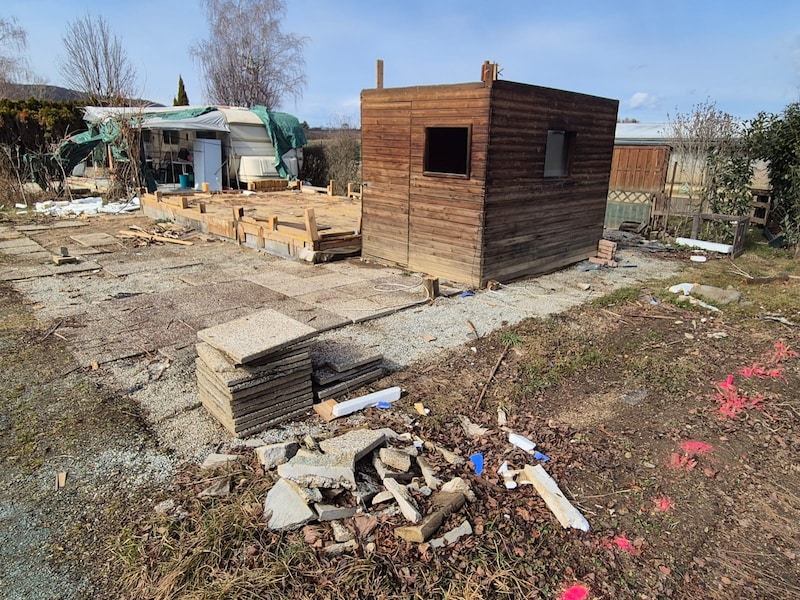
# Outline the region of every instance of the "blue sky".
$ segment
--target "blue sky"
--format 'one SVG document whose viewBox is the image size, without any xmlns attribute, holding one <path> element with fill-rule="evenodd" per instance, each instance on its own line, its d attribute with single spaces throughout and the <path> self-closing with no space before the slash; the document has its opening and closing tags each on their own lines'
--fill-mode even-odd
<svg viewBox="0 0 800 600">
<path fill-rule="evenodd" d="M 281 108 L 318 127 L 358 119 L 360 90 L 375 86 L 375 59 L 385 60 L 385 87 L 477 81 L 483 60 L 499 61 L 504 79 L 620 99 L 620 117 L 634 117 L 644 122 L 665 121 L 668 113 L 687 112 L 697 103 L 711 98 L 723 110 L 743 119 L 753 117 L 760 111 L 779 112 L 789 103 L 800 100 L 800 2 L 794 1 L 603 1 L 509 1 L 504 3 L 458 0 L 289 0 L 284 30 L 309 37 L 306 56 L 308 82 L 300 101 L 288 100 Z M 67 22 L 86 13 L 104 15 L 114 33 L 120 35 L 140 76 L 141 97 L 170 105 L 181 73 L 192 104 L 204 102 L 199 70 L 188 54 L 189 45 L 204 38 L 208 27 L 197 1 L 139 0 L 132 2 L 116 0 L 3 0 L 0 16 L 14 17 L 29 34 L 28 54 L 34 71 L 53 85 L 63 84 L 56 63 Z"/>
</svg>

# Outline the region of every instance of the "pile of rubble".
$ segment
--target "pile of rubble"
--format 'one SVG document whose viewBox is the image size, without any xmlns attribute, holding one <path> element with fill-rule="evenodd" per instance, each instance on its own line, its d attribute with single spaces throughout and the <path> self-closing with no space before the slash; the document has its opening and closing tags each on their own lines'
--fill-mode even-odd
<svg viewBox="0 0 800 600">
<path fill-rule="evenodd" d="M 373 429 L 361 428 L 318 441 L 308 435 L 302 442 L 290 441 L 256 447 L 255 452 L 265 472 L 276 470 L 278 478 L 264 500 L 264 516 L 270 529 L 277 531 L 306 527 L 306 539 L 330 556 L 357 548 L 360 540 L 369 542 L 369 533 L 377 527 L 380 518 L 402 515 L 407 522 L 394 528 L 395 536 L 412 543 L 426 543 L 435 548 L 450 545 L 462 536 L 472 534 L 472 525 L 467 518 L 457 519 L 460 523 L 440 537 L 433 537 L 451 515 L 476 498 L 468 481 L 482 475 L 483 455 L 473 455 L 467 459 L 434 443 L 427 442 L 410 433 L 399 434 L 389 428 Z M 580 512 L 571 505 L 541 465 L 526 465 L 520 470 L 511 470 L 504 461 L 498 472 L 510 490 L 524 484 L 532 484 L 562 525 L 587 531 L 590 527 Z M 433 464 L 440 457 L 453 468 L 447 471 L 461 474 L 443 482 Z M 509 443 L 527 451 L 534 457 L 535 443 L 510 432 Z M 239 459 L 237 455 L 211 455 L 205 466 L 213 466 Z M 330 523 L 332 536 L 327 535 L 315 522 Z M 543 454 L 536 453 L 540 461 L 548 460 Z"/>
</svg>

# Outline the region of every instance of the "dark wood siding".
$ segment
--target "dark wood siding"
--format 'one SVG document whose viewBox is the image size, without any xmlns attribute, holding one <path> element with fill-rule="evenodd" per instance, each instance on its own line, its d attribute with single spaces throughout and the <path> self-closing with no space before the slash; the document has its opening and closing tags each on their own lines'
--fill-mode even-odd
<svg viewBox="0 0 800 600">
<path fill-rule="evenodd" d="M 497 80 L 492 89 L 492 100 L 483 245 L 482 284 L 491 279 L 502 281 L 549 272 L 594 255 L 602 233 L 618 105 L 617 101 L 569 92 Z M 569 174 L 562 178 L 544 178 L 544 165 L 548 130 L 563 130 L 569 133 Z"/>
<path fill-rule="evenodd" d="M 594 254 L 602 233 L 618 101 L 510 82 L 496 81 L 489 86 L 482 83 L 373 90 L 362 91 L 362 166 L 365 185 L 363 197 L 363 257 L 472 285 L 482 285 L 492 278 L 502 281 L 552 271 Z M 436 176 L 424 172 L 425 132 L 428 127 L 468 127 L 470 132 L 469 176 Z M 544 178 L 547 130 L 567 131 L 570 151 L 567 177 Z"/>
<path fill-rule="evenodd" d="M 363 238 L 362 253 L 364 257 L 461 282 L 479 285 L 480 275 L 484 188 L 487 152 L 490 90 L 482 84 L 452 85 L 362 91 L 362 159 L 363 179 L 367 183 L 362 200 L 363 209 Z M 424 173 L 425 133 L 427 127 L 465 127 L 470 129 L 469 177 L 437 176 Z M 387 129 L 397 133 L 397 137 L 387 136 Z M 408 134 L 404 140 L 401 130 Z"/>
</svg>

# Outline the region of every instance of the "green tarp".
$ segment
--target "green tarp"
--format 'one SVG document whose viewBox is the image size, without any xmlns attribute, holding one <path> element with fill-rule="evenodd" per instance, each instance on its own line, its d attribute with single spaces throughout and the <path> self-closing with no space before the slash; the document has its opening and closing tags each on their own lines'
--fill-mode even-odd
<svg viewBox="0 0 800 600">
<path fill-rule="evenodd" d="M 278 173 L 282 178 L 290 177 L 290 172 L 281 157 L 292 149 L 304 146 L 307 142 L 305 133 L 298 119 L 292 115 L 285 113 L 269 111 L 263 106 L 254 106 L 249 109 L 264 123 L 275 150 L 275 166 Z"/>
</svg>

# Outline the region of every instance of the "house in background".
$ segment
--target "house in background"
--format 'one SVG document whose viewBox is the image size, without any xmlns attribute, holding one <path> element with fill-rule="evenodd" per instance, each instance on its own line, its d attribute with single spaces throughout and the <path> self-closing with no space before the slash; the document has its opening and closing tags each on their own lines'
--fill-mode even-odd
<svg viewBox="0 0 800 600">
<path fill-rule="evenodd" d="M 484 63 L 481 81 L 473 83 L 382 89 L 382 68 L 379 64 L 378 88 L 361 91 L 363 204 L 362 209 L 362 257 L 479 287 L 494 279 L 503 282 L 526 276 L 544 274 L 595 255 L 602 234 L 618 105 L 616 100 L 496 79 L 496 65 Z"/>
</svg>

